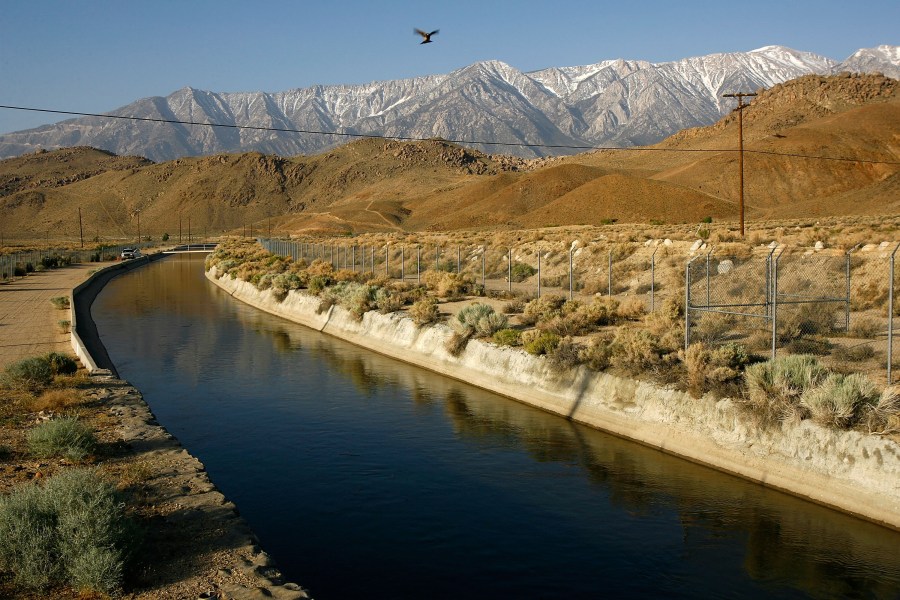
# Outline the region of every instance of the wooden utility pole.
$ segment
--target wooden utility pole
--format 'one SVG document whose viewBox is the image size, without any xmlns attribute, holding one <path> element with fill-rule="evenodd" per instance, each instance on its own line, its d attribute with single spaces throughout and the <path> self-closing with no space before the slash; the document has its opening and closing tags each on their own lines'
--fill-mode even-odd
<svg viewBox="0 0 900 600">
<path fill-rule="evenodd" d="M 741 93 L 725 94 L 722 97 L 734 97 L 738 98 L 738 105 L 735 111 L 738 112 L 739 119 L 739 162 L 740 178 L 739 183 L 740 193 L 739 200 L 740 222 L 740 233 L 743 238 L 745 234 L 744 221 L 744 170 L 743 151 L 742 114 L 743 110 L 747 105 L 743 104 L 743 98 L 756 96 L 756 93 Z"/>
<path fill-rule="evenodd" d="M 82 250 L 84 248 L 83 229 L 82 216 L 81 209 L 82 208 L 78 207 L 79 224 L 80 236 L 81 246 Z"/>
</svg>

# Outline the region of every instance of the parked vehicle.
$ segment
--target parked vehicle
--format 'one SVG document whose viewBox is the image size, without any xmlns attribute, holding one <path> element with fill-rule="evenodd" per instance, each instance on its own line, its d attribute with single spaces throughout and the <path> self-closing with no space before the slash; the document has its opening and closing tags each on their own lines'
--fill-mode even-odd
<svg viewBox="0 0 900 600">
<path fill-rule="evenodd" d="M 124 248 L 121 253 L 121 259 L 124 260 L 134 259 L 139 257 L 142 255 L 138 249 L 128 248 Z"/>
</svg>

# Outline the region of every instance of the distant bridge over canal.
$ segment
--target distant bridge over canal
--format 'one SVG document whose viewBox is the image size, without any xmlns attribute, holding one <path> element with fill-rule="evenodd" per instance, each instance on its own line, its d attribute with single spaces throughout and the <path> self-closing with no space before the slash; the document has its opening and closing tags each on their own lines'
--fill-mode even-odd
<svg viewBox="0 0 900 600">
<path fill-rule="evenodd" d="M 198 243 L 179 245 L 167 250 L 162 251 L 165 254 L 190 253 L 209 253 L 215 250 L 217 243 Z"/>
</svg>

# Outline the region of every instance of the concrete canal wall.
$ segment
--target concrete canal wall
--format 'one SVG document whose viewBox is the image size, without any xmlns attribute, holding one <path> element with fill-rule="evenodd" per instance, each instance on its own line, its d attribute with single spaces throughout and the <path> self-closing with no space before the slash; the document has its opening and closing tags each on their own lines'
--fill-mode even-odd
<svg viewBox="0 0 900 600">
<path fill-rule="evenodd" d="M 581 423 L 762 484 L 900 530 L 900 446 L 889 439 L 853 431 L 832 430 L 807 421 L 770 430 L 760 430 L 740 415 L 738 408 L 728 399 L 696 398 L 674 389 L 579 368 L 560 374 L 553 372 L 542 357 L 534 357 L 523 350 L 472 340 L 458 357 L 446 352 L 445 343 L 452 332 L 444 325 L 418 327 L 401 313 L 384 315 L 370 310 L 360 321 L 337 305 L 318 315 L 319 299 L 293 290 L 283 300 L 244 281 L 221 277 L 214 268 L 207 273 L 208 279 L 237 299 L 259 309 L 397 359 L 437 372 Z"/>
</svg>

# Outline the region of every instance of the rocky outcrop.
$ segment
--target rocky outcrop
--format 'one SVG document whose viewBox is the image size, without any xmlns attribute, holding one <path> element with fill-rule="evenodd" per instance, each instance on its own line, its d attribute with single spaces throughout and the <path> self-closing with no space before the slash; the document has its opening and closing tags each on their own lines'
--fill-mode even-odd
<svg viewBox="0 0 900 600">
<path fill-rule="evenodd" d="M 581 367 L 561 375 L 551 370 L 545 360 L 515 349 L 472 340 L 458 357 L 444 350 L 451 330 L 443 325 L 419 328 L 400 312 L 386 315 L 368 311 L 361 320 L 337 306 L 318 314 L 319 299 L 294 290 L 281 300 L 269 291 L 260 291 L 248 282 L 222 277 L 213 269 L 206 276 L 237 299 L 265 311 L 378 352 L 466 382 L 576 421 L 855 515 L 900 530 L 900 447 L 891 440 L 858 432 L 827 429 L 807 421 L 774 429 L 761 429 L 748 422 L 729 399 L 695 398 L 674 389 L 591 371 Z"/>
</svg>

